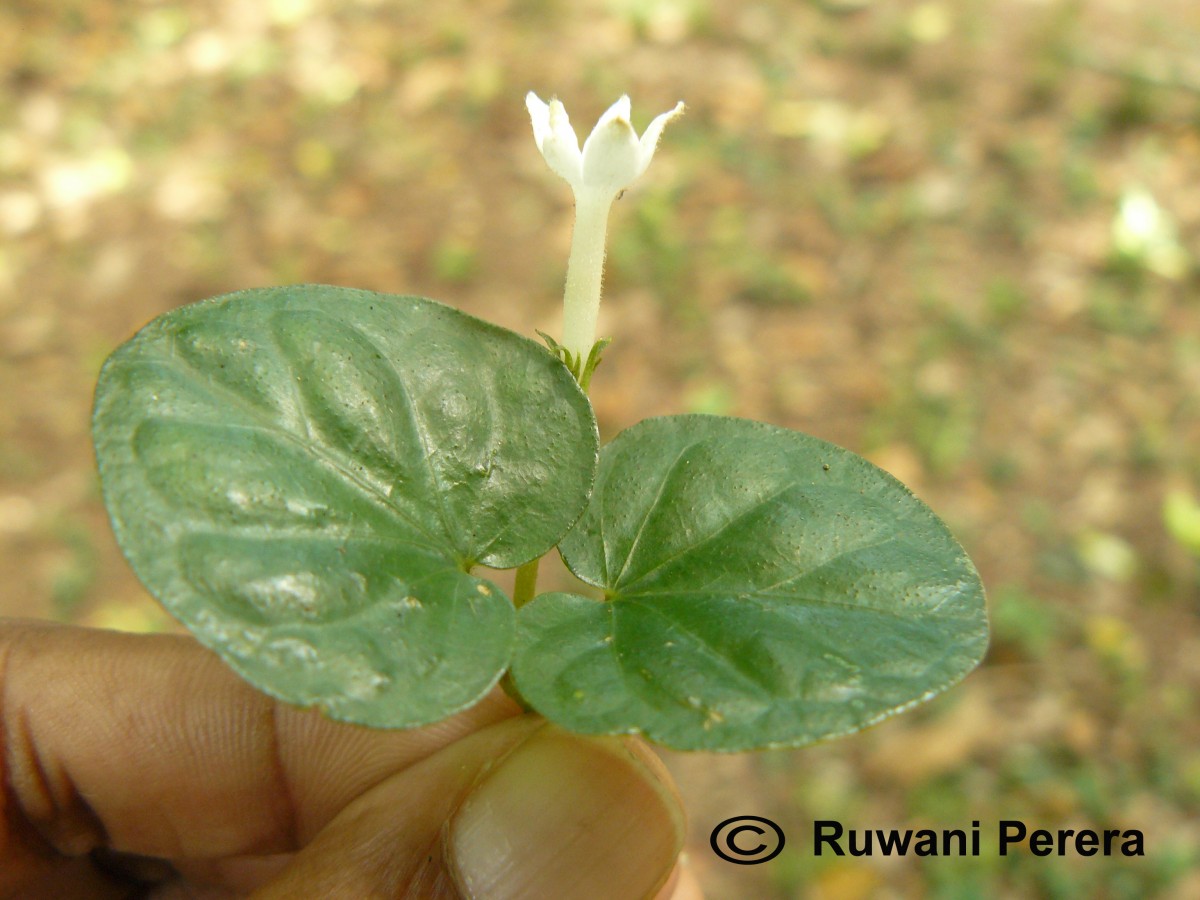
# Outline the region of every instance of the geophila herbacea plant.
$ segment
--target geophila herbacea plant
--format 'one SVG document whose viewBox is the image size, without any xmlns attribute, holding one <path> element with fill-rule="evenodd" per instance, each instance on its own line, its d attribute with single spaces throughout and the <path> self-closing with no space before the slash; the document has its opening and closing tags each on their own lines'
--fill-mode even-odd
<svg viewBox="0 0 1200 900">
<path fill-rule="evenodd" d="M 683 415 L 641 421 L 601 448 L 586 388 L 603 346 L 594 339 L 610 203 L 648 166 L 661 133 L 682 106 L 657 117 L 638 139 L 625 96 L 603 115 L 581 150 L 562 104 L 527 96 L 537 147 L 575 192 L 576 220 L 566 284 L 564 335 L 543 345 L 428 299 L 317 285 L 247 290 L 164 313 L 116 351 L 103 367 L 96 393 L 94 436 L 105 497 L 119 543 L 147 588 L 205 644 L 254 685 L 274 696 L 355 723 L 391 729 L 431 723 L 472 704 L 500 680 L 531 709 L 566 728 L 585 733 L 636 733 L 673 748 L 723 751 L 795 745 L 853 731 L 926 699 L 963 677 L 980 659 L 988 642 L 983 592 L 977 571 L 941 521 L 894 478 L 845 449 L 780 427 L 726 417 Z M 535 594 L 538 558 L 556 546 L 574 575 L 603 591 L 603 600 L 566 593 Z M 513 599 L 480 574 L 480 568 L 518 568 Z"/>
</svg>

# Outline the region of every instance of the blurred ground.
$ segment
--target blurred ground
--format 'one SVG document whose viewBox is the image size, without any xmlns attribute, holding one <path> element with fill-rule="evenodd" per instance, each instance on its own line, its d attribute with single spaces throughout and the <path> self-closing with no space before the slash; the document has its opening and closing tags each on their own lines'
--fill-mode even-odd
<svg viewBox="0 0 1200 900">
<path fill-rule="evenodd" d="M 645 0 L 418 2 L 10 0 L 0 12 L 0 611 L 141 630 L 173 627 L 132 577 L 115 546 L 99 499 L 89 436 L 90 392 L 103 357 L 155 314 L 206 296 L 255 285 L 316 281 L 435 297 L 524 333 L 555 332 L 571 222 L 570 193 L 536 153 L 522 99 L 528 89 L 563 98 L 582 132 L 623 91 L 633 96 L 636 127 L 683 98 L 689 114 L 669 129 L 650 173 L 616 208 L 601 329 L 615 339 L 591 389 L 606 438 L 647 415 L 691 410 L 743 415 L 801 429 L 863 453 L 904 480 L 953 526 L 988 584 L 995 641 L 985 666 L 945 697 L 855 737 L 800 751 L 670 758 L 692 810 L 692 858 L 714 898 L 1200 897 L 1200 9 L 1193 0 L 971 0 L 967 2 Z M 814 817 L 862 828 L 983 826 L 985 856 L 973 860 L 811 859 L 806 847 Z M 1021 818 L 1038 827 L 1143 828 L 1146 859 L 996 857 L 990 848 L 1000 818 Z M 774 817 L 790 835 L 789 850 L 764 867 L 734 867 L 713 858 L 706 837 L 718 820 L 746 812 Z"/>
</svg>

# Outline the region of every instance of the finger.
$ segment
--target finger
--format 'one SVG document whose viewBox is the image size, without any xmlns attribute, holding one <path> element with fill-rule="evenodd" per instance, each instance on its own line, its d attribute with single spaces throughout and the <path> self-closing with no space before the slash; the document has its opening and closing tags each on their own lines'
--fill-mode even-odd
<svg viewBox="0 0 1200 900">
<path fill-rule="evenodd" d="M 675 866 L 667 882 L 655 896 L 655 900 L 704 900 L 703 892 L 699 880 L 690 864 L 686 853 L 681 853 Z"/>
<path fill-rule="evenodd" d="M 650 897 L 665 884 L 683 843 L 684 821 L 678 797 L 662 765 L 640 741 L 627 738 L 590 738 L 566 733 L 529 715 L 481 731 L 375 786 L 334 819 L 255 900 L 277 900 L 298 896 L 377 897 L 476 897 L 495 898 L 560 897 L 613 899 Z"/>
<path fill-rule="evenodd" d="M 77 856 L 98 847 L 167 858 L 279 853 L 297 849 L 348 802 L 384 778 L 478 728 L 514 715 L 517 709 L 506 697 L 493 695 L 470 710 L 431 727 L 408 731 L 377 731 L 329 721 L 317 713 L 298 710 L 256 692 L 196 641 L 180 636 L 138 636 L 40 623 L 0 621 L 0 782 L 9 786 L 0 798 L 0 893 L 22 873 L 58 856 Z"/>
</svg>

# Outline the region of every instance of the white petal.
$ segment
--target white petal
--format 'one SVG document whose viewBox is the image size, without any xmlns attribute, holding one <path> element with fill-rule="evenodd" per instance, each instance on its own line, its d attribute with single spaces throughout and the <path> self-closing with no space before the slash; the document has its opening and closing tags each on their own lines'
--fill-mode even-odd
<svg viewBox="0 0 1200 900">
<path fill-rule="evenodd" d="M 534 92 L 529 91 L 525 99 L 527 109 L 530 115 L 536 143 L 540 151 L 546 137 L 550 134 L 549 119 L 549 108 Z"/>
<path fill-rule="evenodd" d="M 629 106 L 628 97 L 622 97 L 601 118 L 585 142 L 583 149 L 583 183 L 588 187 L 615 194 L 629 185 L 639 175 L 640 157 L 640 145 L 628 117 Z"/>
<path fill-rule="evenodd" d="M 684 104 L 681 100 L 673 109 L 658 116 L 652 121 L 643 134 L 640 140 L 640 166 L 637 173 L 639 175 L 645 171 L 652 159 L 663 130 L 668 123 L 682 114 L 684 110 Z"/>
<path fill-rule="evenodd" d="M 574 187 L 582 181 L 582 157 L 577 137 L 562 103 L 556 99 L 552 99 L 549 105 L 549 122 L 551 133 L 543 147 L 543 154 L 552 169 Z"/>
<path fill-rule="evenodd" d="M 531 91 L 526 98 L 526 104 L 529 111 L 537 145 L 543 156 L 552 169 L 574 187 L 580 183 L 582 178 L 582 159 L 577 137 L 561 102 L 553 98 L 548 106 Z"/>
<path fill-rule="evenodd" d="M 627 123 L 631 123 L 631 103 L 628 95 L 623 95 L 600 117 L 593 131 L 598 130 L 603 126 L 615 119 L 622 119 Z"/>
</svg>

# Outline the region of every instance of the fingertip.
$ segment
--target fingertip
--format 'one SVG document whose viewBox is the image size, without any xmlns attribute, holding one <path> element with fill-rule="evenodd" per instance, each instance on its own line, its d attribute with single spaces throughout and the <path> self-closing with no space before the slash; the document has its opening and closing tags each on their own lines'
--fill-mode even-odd
<svg viewBox="0 0 1200 900">
<path fill-rule="evenodd" d="M 667 880 L 682 846 L 685 825 L 677 793 L 660 762 L 639 742 L 620 738 L 588 738 L 547 726 L 521 745 L 469 795 L 450 823 L 447 851 L 452 876 L 466 897 L 509 898 L 552 896 L 613 900 L 653 896 Z"/>
</svg>

